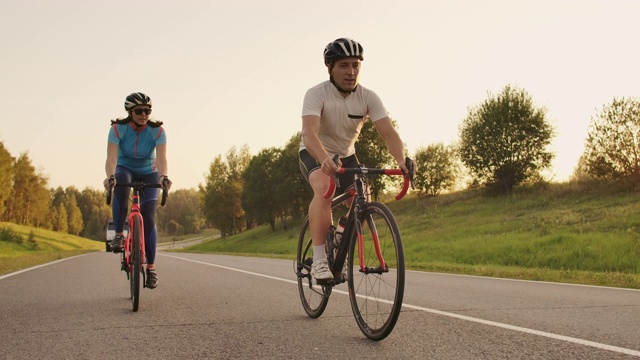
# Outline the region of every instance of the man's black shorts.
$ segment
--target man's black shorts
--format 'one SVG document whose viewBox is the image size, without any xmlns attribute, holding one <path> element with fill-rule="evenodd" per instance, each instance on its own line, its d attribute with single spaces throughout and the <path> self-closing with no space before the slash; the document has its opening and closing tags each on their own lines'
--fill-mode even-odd
<svg viewBox="0 0 640 360">
<path fill-rule="evenodd" d="M 299 152 L 299 166 L 301 171 L 308 183 L 309 179 L 309 175 L 314 171 L 320 169 L 321 164 L 312 157 L 308 151 L 305 149 Z M 353 183 L 355 174 L 352 173 L 348 174 L 338 174 L 338 179 L 341 186 L 336 188 L 335 197 L 345 192 L 348 188 L 353 186 Z M 353 168 L 359 165 L 356 155 L 355 154 L 342 159 L 341 157 L 342 167 L 349 168 Z"/>
</svg>

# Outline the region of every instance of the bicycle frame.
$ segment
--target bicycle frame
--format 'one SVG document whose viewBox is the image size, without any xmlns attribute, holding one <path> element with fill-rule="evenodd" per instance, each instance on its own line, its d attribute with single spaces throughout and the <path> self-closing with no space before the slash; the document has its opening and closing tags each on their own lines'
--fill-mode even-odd
<svg viewBox="0 0 640 360">
<path fill-rule="evenodd" d="M 144 228 L 144 223 L 143 218 L 140 212 L 139 199 L 139 190 L 135 188 L 133 190 L 133 196 L 131 209 L 129 219 L 130 229 L 125 240 L 124 247 L 125 251 L 123 253 L 125 263 L 128 267 L 127 271 L 132 274 L 134 270 L 130 261 L 130 255 L 132 250 L 133 244 L 132 245 L 134 231 L 133 227 L 136 226 L 135 217 L 139 217 L 141 228 L 137 230 L 140 231 L 140 237 L 141 245 L 140 243 L 141 255 L 141 265 L 146 263 Z M 144 271 L 143 276 L 144 278 Z"/>
<path fill-rule="evenodd" d="M 402 190 L 395 198 L 399 200 L 406 195 L 411 180 L 399 169 L 390 169 L 340 168 L 338 173 L 355 172 L 354 181 L 354 186 L 344 193 L 336 197 L 332 200 L 332 209 L 346 201 L 351 200 L 351 204 L 347 214 L 347 222 L 343 234 L 343 239 L 348 239 L 348 241 L 342 241 L 338 247 L 336 257 L 333 261 L 331 271 L 335 276 L 340 273 L 346 259 L 351 242 L 354 237 L 358 247 L 358 253 L 359 271 L 366 274 L 373 273 L 384 273 L 390 271 L 383 257 L 377 232 L 375 228 L 375 224 L 371 223 L 371 229 L 373 244 L 379 263 L 379 267 L 372 268 L 365 266 L 364 255 L 364 238 L 362 232 L 362 224 L 367 219 L 361 219 L 365 207 L 368 202 L 363 179 L 364 175 L 368 173 L 374 174 L 397 175 L 404 175 L 404 182 Z M 331 178 L 330 186 L 324 196 L 325 198 L 329 198 L 335 190 L 336 185 L 334 178 Z"/>
</svg>

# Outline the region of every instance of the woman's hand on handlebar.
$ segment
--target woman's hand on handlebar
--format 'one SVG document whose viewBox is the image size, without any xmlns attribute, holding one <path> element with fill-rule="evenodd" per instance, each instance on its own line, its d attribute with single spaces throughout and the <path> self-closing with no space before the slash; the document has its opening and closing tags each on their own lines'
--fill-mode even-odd
<svg viewBox="0 0 640 360">
<path fill-rule="evenodd" d="M 160 175 L 160 184 L 162 185 L 162 189 L 166 192 L 169 192 L 170 188 L 171 188 L 172 182 L 166 175 L 162 175 L 161 177 Z"/>
<path fill-rule="evenodd" d="M 103 185 L 106 191 L 108 191 L 112 188 L 115 187 L 116 182 L 114 174 L 109 177 L 105 178 L 104 182 L 103 180 Z"/>
</svg>

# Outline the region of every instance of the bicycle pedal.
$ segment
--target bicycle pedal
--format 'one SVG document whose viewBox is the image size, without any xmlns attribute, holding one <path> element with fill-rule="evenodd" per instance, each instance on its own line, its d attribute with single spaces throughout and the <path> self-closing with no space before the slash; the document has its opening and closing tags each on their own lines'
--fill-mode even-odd
<svg viewBox="0 0 640 360">
<path fill-rule="evenodd" d="M 335 286 L 335 280 L 333 279 L 328 279 L 324 280 L 320 279 L 316 279 L 316 284 L 322 286 Z"/>
</svg>

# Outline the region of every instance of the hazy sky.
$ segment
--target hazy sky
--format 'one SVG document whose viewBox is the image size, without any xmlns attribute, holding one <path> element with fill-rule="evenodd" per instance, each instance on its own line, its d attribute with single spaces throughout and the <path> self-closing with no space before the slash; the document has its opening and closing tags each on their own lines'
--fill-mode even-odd
<svg viewBox="0 0 640 360">
<path fill-rule="evenodd" d="M 110 119 L 125 116 L 123 100 L 131 92 L 142 91 L 153 97 L 153 117 L 164 121 L 168 139 L 169 174 L 176 189 L 198 187 L 215 156 L 225 155 L 232 146 L 248 145 L 253 155 L 269 147 L 283 147 L 301 127 L 301 103 L 307 89 L 328 78 L 321 53 L 327 43 L 339 37 L 351 37 L 364 45 L 364 59 L 360 83 L 378 93 L 399 127 L 399 131 L 412 156 L 416 149 L 440 142 L 448 144 L 458 141 L 460 125 L 472 106 L 477 106 L 508 84 L 525 89 L 539 107 L 546 108 L 549 121 L 556 128 L 554 180 L 563 181 L 571 174 L 582 152 L 590 118 L 615 97 L 640 96 L 639 0 L 570 1 L 518 0 L 505 1 L 353 0 L 262 0 L 168 1 L 80 0 L 70 1 L 3 0 L 0 5 L 0 139 L 14 158 L 27 151 L 35 167 L 49 179 L 49 186 L 101 187 Z"/>
</svg>

